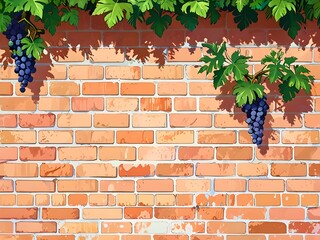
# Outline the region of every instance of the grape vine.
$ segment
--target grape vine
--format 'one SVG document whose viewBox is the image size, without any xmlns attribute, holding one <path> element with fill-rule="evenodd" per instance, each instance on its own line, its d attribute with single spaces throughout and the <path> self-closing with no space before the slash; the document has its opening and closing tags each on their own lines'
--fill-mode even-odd
<svg viewBox="0 0 320 240">
<path fill-rule="evenodd" d="M 236 82 L 233 92 L 236 98 L 236 105 L 241 108 L 247 117 L 246 122 L 249 126 L 249 134 L 251 134 L 253 143 L 259 146 L 262 144 L 263 132 L 263 126 L 267 112 L 269 107 L 266 101 L 267 99 L 262 82 L 268 78 L 271 84 L 278 84 L 280 94 L 285 102 L 291 101 L 302 88 L 309 95 L 315 76 L 309 75 L 310 71 L 303 66 L 294 64 L 297 59 L 296 57 L 287 57 L 283 58 L 284 54 L 281 49 L 277 52 L 273 50 L 261 60 L 261 64 L 265 66 L 261 70 L 254 74 L 249 74 L 247 60 L 251 58 L 240 54 L 240 50 L 235 51 L 230 57 L 226 50 L 226 42 L 219 45 L 215 43 L 211 44 L 203 42 L 202 46 L 208 48 L 207 53 L 209 54 L 199 59 L 205 63 L 200 69 L 199 73 L 206 72 L 206 75 L 213 72 L 213 84 L 216 89 L 227 82 L 227 77 L 233 77 Z"/>
</svg>

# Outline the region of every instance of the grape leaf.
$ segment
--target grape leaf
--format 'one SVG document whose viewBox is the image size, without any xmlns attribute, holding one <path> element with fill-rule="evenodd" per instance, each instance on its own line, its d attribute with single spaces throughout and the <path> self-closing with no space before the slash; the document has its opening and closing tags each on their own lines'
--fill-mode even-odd
<svg viewBox="0 0 320 240">
<path fill-rule="evenodd" d="M 44 6 L 44 13 L 42 19 L 43 24 L 44 22 L 44 27 L 49 31 L 51 35 L 54 35 L 56 32 L 56 27 L 60 25 L 61 21 L 61 18 L 59 14 L 59 11 L 56 5 L 52 3 L 51 3 Z"/>
<path fill-rule="evenodd" d="M 236 0 L 236 6 L 238 11 L 241 12 L 245 5 L 246 6 L 249 2 L 249 0 Z"/>
<path fill-rule="evenodd" d="M 14 12 L 18 12 L 22 10 L 26 0 L 4 0 L 5 3 L 4 12 L 8 12 L 9 13 Z"/>
<path fill-rule="evenodd" d="M 285 57 L 284 59 L 284 63 L 288 66 L 295 62 L 298 58 L 294 57 Z"/>
<path fill-rule="evenodd" d="M 133 5 L 133 12 L 128 20 L 128 23 L 135 28 L 136 28 L 137 19 L 138 20 L 141 22 L 142 22 L 146 19 L 144 19 L 144 15 L 141 11 L 137 5 Z"/>
<path fill-rule="evenodd" d="M 288 81 L 288 86 L 290 87 L 294 87 L 298 90 L 303 89 L 308 93 L 310 92 L 311 87 L 309 81 L 313 81 L 314 79 L 314 77 L 305 75 L 304 73 L 309 73 L 310 71 L 306 68 L 300 65 L 298 66 L 294 66 L 294 72 L 290 70 L 287 70 L 287 74 L 283 77 L 284 81 Z"/>
<path fill-rule="evenodd" d="M 133 11 L 132 5 L 129 3 L 122 3 L 124 2 L 119 3 L 118 1 L 110 0 L 99 0 L 95 9 L 92 15 L 99 15 L 104 13 L 108 13 L 105 17 L 104 19 L 110 29 L 112 27 L 124 18 L 124 14 L 123 11 L 127 12 L 126 13 L 126 19 L 129 19 Z"/>
<path fill-rule="evenodd" d="M 155 32 L 157 36 L 161 37 L 163 34 L 164 30 L 168 28 L 172 22 L 172 20 L 171 16 L 167 15 L 162 15 L 162 11 L 159 6 L 158 4 L 155 8 L 149 10 L 150 16 L 146 21 L 146 24 L 149 25 L 151 24 L 151 30 L 152 28 Z"/>
<path fill-rule="evenodd" d="M 0 13 L 0 32 L 2 32 L 6 31 L 8 25 L 10 24 L 11 20 L 10 16 L 7 15 L 3 13 Z"/>
<path fill-rule="evenodd" d="M 236 87 L 235 85 L 233 93 L 236 97 L 236 102 L 239 107 L 247 103 L 252 104 L 253 101 L 256 100 L 256 97 L 261 98 L 263 97 L 264 93 L 264 87 L 261 85 L 257 83 L 248 82 L 242 81 L 238 82 L 237 81 Z"/>
<path fill-rule="evenodd" d="M 280 27 L 287 31 L 288 31 L 288 35 L 293 39 L 297 36 L 298 32 L 301 28 L 301 26 L 304 21 L 304 17 L 300 13 L 296 13 L 292 11 L 288 12 L 287 13 L 287 14 L 280 19 L 279 23 Z"/>
<path fill-rule="evenodd" d="M 251 9 L 256 10 L 262 10 L 267 6 L 268 2 L 269 1 L 261 0 L 253 0 L 251 4 L 250 2 L 250 5 L 249 5 Z"/>
<path fill-rule="evenodd" d="M 24 11 L 30 11 L 32 15 L 37 16 L 41 18 L 42 18 L 43 15 L 44 5 L 49 3 L 49 1 L 47 0 L 24 0 L 24 5 L 23 3 L 24 9 Z"/>
<path fill-rule="evenodd" d="M 39 60 L 43 51 L 46 47 L 43 43 L 43 39 L 41 38 L 37 38 L 33 40 L 27 37 L 23 38 L 21 41 L 22 45 L 23 43 L 22 50 L 26 50 L 26 54 L 34 56 L 37 60 Z"/>
<path fill-rule="evenodd" d="M 88 0 L 68 0 L 70 8 L 71 7 L 72 7 L 76 5 L 80 8 L 83 9 L 84 9 L 86 5 L 88 2 Z"/>
<path fill-rule="evenodd" d="M 187 13 L 187 8 L 190 7 L 190 11 L 191 13 L 195 13 L 200 16 L 204 18 L 206 17 L 209 7 L 209 2 L 207 1 L 199 1 L 195 0 L 193 1 L 189 1 L 183 4 L 182 8 L 180 9 L 185 13 Z"/>
<path fill-rule="evenodd" d="M 251 24 L 258 21 L 258 13 L 250 8 L 251 7 L 245 6 L 241 12 L 241 14 L 236 8 L 233 12 L 234 20 L 235 23 L 237 23 L 237 26 L 241 31 L 248 27 Z"/>
<path fill-rule="evenodd" d="M 243 80 L 244 75 L 248 74 L 248 64 L 246 64 L 248 57 L 241 55 L 240 56 L 240 51 L 235 51 L 231 56 L 232 63 L 226 68 L 233 72 L 236 81 L 240 81 Z"/>
<path fill-rule="evenodd" d="M 205 47 L 209 48 L 208 53 L 213 54 L 213 57 L 205 56 L 200 59 L 200 61 L 202 61 L 206 63 L 209 63 L 209 65 L 207 69 L 207 74 L 211 73 L 213 71 L 213 67 L 214 69 L 218 69 L 222 67 L 224 62 L 225 62 L 225 58 L 223 54 L 225 52 L 226 48 L 226 43 L 224 42 L 225 43 L 221 44 L 220 48 L 215 44 L 213 44 L 203 43 L 202 46 Z"/>
<path fill-rule="evenodd" d="M 58 7 L 62 5 L 66 5 L 66 1 L 68 0 L 53 0 L 53 3 Z"/>
<path fill-rule="evenodd" d="M 210 18 L 210 23 L 213 24 L 217 23 L 221 16 L 218 10 L 213 6 L 211 6 L 211 2 L 210 1 L 210 6 L 208 11 L 208 15 Z"/>
<path fill-rule="evenodd" d="M 157 3 L 160 4 L 161 9 L 168 11 L 174 12 L 175 11 L 175 7 L 174 7 L 177 3 L 176 4 L 176 0 L 157 0 Z"/>
<path fill-rule="evenodd" d="M 295 6 L 294 4 L 295 0 L 271 0 L 268 5 L 271 9 L 272 7 L 272 14 L 275 18 L 276 22 L 277 21 L 282 17 L 286 15 L 287 11 L 296 11 Z"/>
<path fill-rule="evenodd" d="M 136 4 L 142 12 L 147 12 L 145 11 L 149 10 L 153 8 L 153 1 L 151 0 L 135 0 Z"/>
<path fill-rule="evenodd" d="M 275 63 L 277 64 L 270 64 L 266 67 L 269 69 L 269 75 L 268 75 L 270 83 L 273 83 L 278 79 L 283 77 L 283 73 L 281 72 L 282 66 L 280 63 Z"/>
<path fill-rule="evenodd" d="M 284 101 L 287 102 L 292 100 L 296 95 L 296 94 L 300 91 L 295 88 L 296 87 L 291 87 L 288 85 L 288 81 L 284 81 L 283 83 L 279 84 L 279 91 L 282 95 Z"/>
<path fill-rule="evenodd" d="M 191 31 L 192 31 L 197 27 L 198 23 L 198 15 L 194 13 L 190 13 L 186 14 L 182 12 L 177 15 L 176 20 L 177 20 L 186 28 Z"/>
<path fill-rule="evenodd" d="M 307 2 L 308 4 L 306 5 L 312 5 L 313 9 L 313 13 L 315 18 L 319 18 L 320 16 L 320 1 L 318 0 L 307 0 Z"/>
<path fill-rule="evenodd" d="M 216 89 L 221 86 L 225 84 L 227 79 L 227 76 L 231 74 L 231 70 L 226 67 L 222 67 L 217 70 L 214 71 L 213 82 L 215 89 Z"/>
<path fill-rule="evenodd" d="M 63 14 L 61 17 L 61 21 L 65 22 L 69 22 L 71 24 L 69 25 L 78 26 L 79 18 L 79 14 L 77 10 L 73 9 L 70 9 L 64 8 L 60 10 L 64 13 Z"/>
</svg>

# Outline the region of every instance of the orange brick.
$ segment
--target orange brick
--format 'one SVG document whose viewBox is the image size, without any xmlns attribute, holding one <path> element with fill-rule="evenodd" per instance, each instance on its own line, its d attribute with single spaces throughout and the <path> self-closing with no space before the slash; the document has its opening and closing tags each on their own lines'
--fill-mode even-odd
<svg viewBox="0 0 320 240">
<path fill-rule="evenodd" d="M 138 180 L 137 181 L 137 191 L 140 192 L 169 192 L 173 191 L 174 186 L 172 185 L 174 184 L 172 179 L 161 179 L 156 180 L 152 179 L 140 179 Z"/>
<path fill-rule="evenodd" d="M 299 195 L 297 194 L 282 194 L 282 205 L 285 206 L 298 206 L 299 204 Z"/>
<path fill-rule="evenodd" d="M 15 114 L 3 114 L 1 115 L 0 116 L 0 127 L 5 127 L 3 128 L 12 127 L 17 127 L 17 115 Z"/>
<path fill-rule="evenodd" d="M 263 144 L 276 144 L 280 143 L 280 131 L 268 130 L 264 130 L 264 135 L 262 139 Z M 252 144 L 252 138 L 248 131 L 241 131 L 240 129 L 239 134 L 239 143 Z"/>
<path fill-rule="evenodd" d="M 202 83 L 194 82 L 190 82 L 189 85 L 189 94 L 192 96 L 212 95 L 216 95 L 220 93 L 220 90 L 218 90 L 214 89 L 214 87 L 211 81 L 209 82 L 200 82 Z"/>
<path fill-rule="evenodd" d="M 55 233 L 57 230 L 57 223 L 55 222 L 17 222 L 16 225 L 16 232 L 19 233 Z"/>
<path fill-rule="evenodd" d="M 201 144 L 211 144 L 226 143 L 224 144 L 231 143 L 236 143 L 236 131 L 232 131 L 216 130 L 205 130 L 201 131 L 198 131 L 198 143 Z"/>
<path fill-rule="evenodd" d="M 86 161 L 91 160 L 96 160 L 97 158 L 97 149 L 96 147 L 88 146 L 84 146 L 82 147 L 59 147 L 58 150 L 58 155 L 60 160 L 82 160 Z"/>
<path fill-rule="evenodd" d="M 42 163 L 40 167 L 40 176 L 43 177 L 69 177 L 73 176 L 73 166 L 69 164 L 46 164 Z"/>
<path fill-rule="evenodd" d="M 279 192 L 284 191 L 284 180 L 276 180 L 270 179 L 268 180 L 256 179 L 254 180 L 249 180 L 248 184 L 249 188 L 249 191 L 259 192 L 262 191 L 266 192 L 270 191 Z"/>
<path fill-rule="evenodd" d="M 196 170 L 196 176 L 230 176 L 235 175 L 236 171 L 236 165 L 234 164 L 226 164 L 206 163 L 197 163 Z"/>
<path fill-rule="evenodd" d="M 51 196 L 52 202 L 52 206 L 65 206 L 66 204 L 66 195 L 64 194 L 52 194 Z"/>
<path fill-rule="evenodd" d="M 76 96 L 80 95 L 80 85 L 76 83 L 72 82 L 50 82 L 50 88 L 49 86 L 50 95 L 53 96 Z"/>
<path fill-rule="evenodd" d="M 72 194 L 68 195 L 68 205 L 71 206 L 86 206 L 88 202 L 88 195 L 86 194 Z"/>
<path fill-rule="evenodd" d="M 274 146 L 276 147 L 269 147 L 268 151 L 265 153 L 261 153 L 261 151 L 257 151 L 256 154 L 258 159 L 261 160 L 291 160 L 293 156 L 293 149 L 290 147 L 280 147 Z"/>
<path fill-rule="evenodd" d="M 99 127 L 105 128 L 106 127 L 115 128 L 121 127 L 119 128 L 129 127 L 129 115 L 127 114 L 95 114 L 94 117 L 94 127 L 100 128 Z"/>
<path fill-rule="evenodd" d="M 287 227 L 285 223 L 279 222 L 249 222 L 249 226 L 248 224 L 249 229 L 249 233 L 264 233 L 268 234 L 275 233 L 286 233 L 287 231 Z"/>
<path fill-rule="evenodd" d="M 101 131 L 82 130 L 78 130 L 77 132 L 76 130 L 76 143 L 114 143 L 114 132 L 112 131 L 105 131 L 101 130 Z"/>
<path fill-rule="evenodd" d="M 25 128 L 44 127 L 53 127 L 55 124 L 55 115 L 53 114 L 20 114 L 19 117 L 19 126 Z"/>
<path fill-rule="evenodd" d="M 170 48 L 169 51 L 169 56 L 168 61 L 171 62 L 198 62 L 201 57 L 201 49 L 199 48 L 187 49 L 189 48 Z"/>
<path fill-rule="evenodd" d="M 46 194 L 36 194 L 35 199 L 35 205 L 40 206 L 48 206 L 50 203 L 50 195 Z"/>
<path fill-rule="evenodd" d="M 2 222 L 4 221 L 0 222 L 0 233 L 13 233 L 13 223 L 11 222 Z"/>
<path fill-rule="evenodd" d="M 314 144 L 319 143 L 319 132 L 317 131 L 283 131 L 282 134 L 282 141 L 283 143 L 298 144 Z"/>
<path fill-rule="evenodd" d="M 151 208 L 143 207 L 145 208 L 139 207 L 125 207 L 124 210 L 124 218 L 127 219 L 149 219 L 153 218 L 153 209 Z"/>
<path fill-rule="evenodd" d="M 168 144 L 173 143 L 179 144 L 180 142 L 181 144 L 188 143 L 194 143 L 194 131 L 182 130 L 170 130 L 166 131 L 158 130 L 156 134 L 156 139 L 157 143 L 164 143 Z"/>
<path fill-rule="evenodd" d="M 76 112 L 79 111 L 103 111 L 104 109 L 104 98 L 89 98 L 77 97 L 73 97 L 71 100 L 72 106 L 72 110 Z"/>
<path fill-rule="evenodd" d="M 135 182 L 132 180 L 120 180 L 122 181 L 116 180 L 103 180 L 101 181 L 100 182 L 100 191 L 103 192 L 134 192 L 135 188 Z"/>
<path fill-rule="evenodd" d="M 210 191 L 210 180 L 208 179 L 203 180 L 201 179 L 192 179 L 194 180 L 186 179 L 177 179 L 176 182 L 176 191 L 181 192 L 206 192 Z"/>
<path fill-rule="evenodd" d="M 108 48 L 95 48 L 91 50 L 91 58 L 92 62 L 124 62 L 124 52 L 119 50 L 120 49 Z"/>
<path fill-rule="evenodd" d="M 281 202 L 279 194 L 256 194 L 255 196 L 256 206 L 280 206 L 280 202 Z"/>
<path fill-rule="evenodd" d="M 183 82 L 168 82 L 170 83 L 163 82 L 159 82 L 157 86 L 158 90 L 158 95 L 161 96 L 186 96 L 187 94 L 187 83 Z"/>
<path fill-rule="evenodd" d="M 320 174 L 320 164 L 309 164 L 309 176 L 319 176 Z"/>
<path fill-rule="evenodd" d="M 96 222 L 66 222 L 62 224 L 60 228 L 59 233 L 66 233 L 70 234 L 85 233 L 85 234 L 92 233 L 98 233 L 98 223 Z"/>
<path fill-rule="evenodd" d="M 42 219 L 52 219 L 56 220 L 73 219 L 79 219 L 79 209 L 77 208 L 43 208 L 42 211 Z"/>
<path fill-rule="evenodd" d="M 29 194 L 21 194 L 17 195 L 17 205 L 20 206 L 33 206 L 34 204 L 34 196 Z"/>
<path fill-rule="evenodd" d="M 58 124 L 57 122 L 58 127 L 63 127 L 61 128 L 68 127 L 91 127 L 91 115 L 87 114 L 58 114 L 57 120 Z"/>
<path fill-rule="evenodd" d="M 148 66 L 146 65 L 142 67 L 142 77 L 145 79 L 183 79 L 184 72 L 183 67 L 184 66 L 164 66 L 160 68 L 157 66 Z"/>
<path fill-rule="evenodd" d="M 217 160 L 251 160 L 252 158 L 252 148 L 250 147 L 218 147 L 216 148 L 217 154 Z M 235 153 L 237 154 L 234 154 Z"/>
<path fill-rule="evenodd" d="M 35 74 L 33 74 L 34 80 L 42 80 L 46 79 L 63 80 L 67 79 L 67 70 L 65 65 L 52 65 L 50 60 L 50 65 L 48 65 L 36 66 L 36 70 L 37 70 Z"/>
<path fill-rule="evenodd" d="M 84 82 L 82 86 L 82 91 L 83 95 L 118 95 L 119 93 L 119 83 L 117 82 Z"/>
<path fill-rule="evenodd" d="M 111 208 L 107 209 L 103 208 L 85 208 L 87 209 L 83 209 L 83 219 L 122 219 L 123 214 L 122 212 L 122 208 Z"/>
<path fill-rule="evenodd" d="M 228 208 L 226 211 L 226 219 L 232 219 L 239 218 L 241 215 L 241 219 L 260 220 L 262 220 L 266 218 L 266 212 L 267 212 L 266 208 Z"/>
<path fill-rule="evenodd" d="M 16 191 L 19 192 L 54 192 L 55 190 L 55 182 L 53 181 L 32 180 L 31 180 L 17 180 L 16 183 Z"/>
<path fill-rule="evenodd" d="M 121 83 L 121 95 L 154 95 L 155 93 L 155 84 L 150 82 L 151 83 L 146 82 L 144 83 Z"/>
<path fill-rule="evenodd" d="M 13 181 L 11 180 L 2 180 L 1 178 L 0 183 L 0 192 L 13 192 Z"/>
<path fill-rule="evenodd" d="M 194 219 L 195 217 L 195 208 L 179 208 L 157 207 L 155 208 L 154 209 L 154 217 L 158 219 L 165 219 L 176 220 L 181 219 L 185 220 L 190 219 Z"/>
<path fill-rule="evenodd" d="M 125 160 L 129 161 L 136 160 L 136 148 L 134 147 L 99 147 L 99 159 L 102 160 Z"/>
<path fill-rule="evenodd" d="M 18 158 L 18 149 L 15 147 L 4 147 L 0 148 L 0 160 L 2 163 L 2 160 L 8 161 L 17 160 Z"/>
<path fill-rule="evenodd" d="M 0 142 L 3 144 L 20 144 L 18 143 L 24 144 L 28 144 L 26 143 L 32 144 L 36 143 L 36 131 L 25 131 L 21 130 L 13 131 L 7 130 L 4 130 L 0 131 Z"/>
<path fill-rule="evenodd" d="M 152 131 L 132 131 L 134 130 L 128 131 L 122 131 L 118 130 L 117 133 L 116 137 L 118 145 L 119 144 L 149 144 L 155 142 L 153 141 L 154 137 L 154 132 Z"/>
<path fill-rule="evenodd" d="M 140 79 L 141 74 L 140 71 L 140 67 L 138 66 L 107 66 L 105 72 L 106 70 L 106 79 L 125 79 L 129 80 L 132 79 L 136 80 Z"/>
<path fill-rule="evenodd" d="M 139 160 L 154 160 L 158 161 L 167 160 L 174 160 L 175 158 L 175 152 L 176 152 L 174 147 L 161 147 L 155 146 L 157 147 L 149 146 L 147 147 L 139 147 L 138 152 L 138 156 Z"/>
<path fill-rule="evenodd" d="M 170 114 L 169 119 L 170 123 L 170 127 L 174 128 L 175 127 L 194 127 L 192 128 L 201 127 L 212 127 L 212 116 L 208 114 Z"/>
<path fill-rule="evenodd" d="M 218 232 L 220 233 L 233 234 L 245 234 L 246 232 L 246 224 L 243 222 L 224 222 L 218 221 L 220 222 L 210 221 L 212 222 L 208 222 L 207 228 L 207 232 L 210 233 L 214 233 L 214 234 Z"/>
<path fill-rule="evenodd" d="M 154 205 L 154 195 L 150 194 L 138 194 L 138 204 L 136 205 L 141 206 L 150 206 Z"/>
<path fill-rule="evenodd" d="M 40 144 L 63 144 L 72 143 L 73 141 L 73 131 L 54 130 L 39 130 L 38 133 L 38 140 Z"/>
<path fill-rule="evenodd" d="M 20 147 L 20 159 L 23 161 L 33 161 L 37 160 L 42 161 L 52 161 L 56 160 L 56 148 L 54 147 Z"/>
<path fill-rule="evenodd" d="M 266 164 L 258 163 L 260 164 L 242 163 L 238 163 L 237 168 L 237 174 L 240 176 L 267 176 L 268 174 L 268 165 Z"/>
<path fill-rule="evenodd" d="M 70 109 L 70 100 L 69 98 L 57 97 L 59 98 L 49 97 L 43 97 L 39 99 L 38 104 L 38 110 L 45 111 L 69 111 Z"/>
<path fill-rule="evenodd" d="M 3 96 L 9 96 L 13 94 L 13 87 L 12 83 L 8 82 L 3 82 L 1 83 L 0 84 L 0 95 Z"/>
<path fill-rule="evenodd" d="M 301 206 L 314 206 L 314 207 L 318 206 L 319 196 L 316 194 L 302 194 L 301 197 Z"/>
<path fill-rule="evenodd" d="M 101 232 L 104 233 L 132 233 L 132 223 L 130 222 L 125 222 L 121 223 L 117 222 L 102 222 L 101 225 Z"/>
<path fill-rule="evenodd" d="M 156 197 L 156 205 L 159 206 L 174 206 L 175 204 L 175 196 L 172 194 L 157 194 Z"/>
<path fill-rule="evenodd" d="M 16 205 L 16 195 L 14 194 L 8 194 L 2 193 L 0 196 L 0 206 L 12 206 Z M 1 185 L 1 181 L 0 183 Z M 13 190 L 12 191 L 13 193 Z"/>
<path fill-rule="evenodd" d="M 132 127 L 140 127 L 147 128 L 162 127 L 162 128 L 167 126 L 166 119 L 166 114 L 157 113 L 139 114 L 138 113 L 132 115 Z"/>
<path fill-rule="evenodd" d="M 135 206 L 136 204 L 136 194 L 118 194 L 117 197 L 117 205 L 120 206 Z"/>
<path fill-rule="evenodd" d="M 270 208 L 269 212 L 269 216 L 270 220 L 304 220 L 305 218 L 305 210 L 302 208 Z"/>
<path fill-rule="evenodd" d="M 111 164 L 81 164 L 77 166 L 76 171 L 76 176 L 79 177 L 117 177 L 117 169 Z"/>
<path fill-rule="evenodd" d="M 3 177 L 37 177 L 38 175 L 38 167 L 36 163 L 35 164 L 17 163 L 0 163 L 0 176 Z"/>
<path fill-rule="evenodd" d="M 108 203 L 108 194 L 90 194 L 89 197 L 89 204 L 92 206 L 106 206 Z"/>
<path fill-rule="evenodd" d="M 197 109 L 197 102 L 195 98 L 191 98 L 187 97 L 181 98 L 177 97 L 175 98 L 174 99 L 174 107 L 176 111 L 196 111 Z"/>
<path fill-rule="evenodd" d="M 306 176 L 307 174 L 307 168 L 306 164 L 302 163 L 300 164 L 272 164 L 271 167 L 271 175 L 274 176 L 279 176 L 284 177 L 289 176 L 287 177 L 296 176 Z"/>
<path fill-rule="evenodd" d="M 241 192 L 246 191 L 246 180 L 240 179 L 215 179 L 214 182 L 214 191 L 219 192 L 227 192 L 225 191 L 232 192 Z"/>
<path fill-rule="evenodd" d="M 193 174 L 193 164 L 157 164 L 156 171 L 156 175 L 159 176 L 192 176 Z"/>
<path fill-rule="evenodd" d="M 140 110 L 143 111 L 161 111 L 170 112 L 172 108 L 171 98 L 141 98 L 140 101 Z"/>
<path fill-rule="evenodd" d="M 107 111 L 137 111 L 139 108 L 139 99 L 137 98 L 110 98 L 108 97 L 106 101 L 106 107 Z"/>
<path fill-rule="evenodd" d="M 1 98 L 0 99 L 0 110 L 3 111 L 36 111 L 36 105 L 34 101 L 33 101 L 31 97 L 3 97 Z"/>
<path fill-rule="evenodd" d="M 305 192 L 320 191 L 319 180 L 311 179 L 306 180 L 300 179 L 298 180 L 287 180 L 287 186 L 286 184 L 287 190 L 288 191 L 303 191 Z"/>
<path fill-rule="evenodd" d="M 82 180 L 78 179 L 76 180 L 58 180 L 57 184 L 59 193 L 60 192 L 97 192 L 98 190 L 98 184 L 97 180 L 91 179 L 84 179 Z"/>
<path fill-rule="evenodd" d="M 218 128 L 224 127 L 232 127 L 232 128 L 236 127 L 238 128 L 247 127 L 247 125 L 244 120 L 245 120 L 245 116 L 241 114 L 242 115 L 228 114 L 216 114 L 214 120 L 214 126 Z"/>
<path fill-rule="evenodd" d="M 297 160 L 319 160 L 320 150 L 320 148 L 318 147 L 295 147 L 294 152 L 294 158 Z"/>
<path fill-rule="evenodd" d="M 141 164 L 137 165 L 131 164 L 122 164 L 120 165 L 119 166 L 119 176 L 122 177 L 135 177 L 150 176 L 154 176 L 155 172 L 155 166 L 151 164 Z"/>
<path fill-rule="evenodd" d="M 38 213 L 38 208 L 1 208 L 0 214 L 0 218 L 3 219 L 37 219 Z"/>
<path fill-rule="evenodd" d="M 104 70 L 103 66 L 99 66 L 95 65 L 95 66 L 80 65 L 78 66 L 69 66 L 69 78 L 72 80 L 102 80 L 104 77 Z"/>
</svg>

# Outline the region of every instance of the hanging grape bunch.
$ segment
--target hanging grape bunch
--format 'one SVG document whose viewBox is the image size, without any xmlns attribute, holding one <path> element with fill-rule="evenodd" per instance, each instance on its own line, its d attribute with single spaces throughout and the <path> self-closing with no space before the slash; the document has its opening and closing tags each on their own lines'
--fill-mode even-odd
<svg viewBox="0 0 320 240">
<path fill-rule="evenodd" d="M 28 27 L 27 23 L 31 24 L 23 16 L 22 12 L 18 12 L 11 20 L 11 21 L 7 27 L 7 29 L 4 33 L 6 37 L 9 41 L 8 44 L 10 49 L 12 53 L 11 56 L 15 61 L 16 66 L 14 70 L 15 73 L 18 74 L 18 82 L 20 82 L 20 92 L 25 93 L 25 88 L 29 85 L 27 84 L 33 81 L 32 74 L 36 72 L 35 63 L 36 63 L 35 58 L 32 54 L 32 49 L 28 49 L 28 45 L 32 44 L 33 40 L 30 35 L 30 31 L 31 30 L 27 31 Z M 36 30 L 36 34 L 42 33 L 42 30 Z"/>
<path fill-rule="evenodd" d="M 248 133 L 251 135 L 253 144 L 260 146 L 264 135 L 264 126 L 265 120 L 269 107 L 267 103 L 267 97 L 264 91 L 264 87 L 261 82 L 269 78 L 270 84 L 278 84 L 280 94 L 285 102 L 291 101 L 302 88 L 309 94 L 314 77 L 310 75 L 306 75 L 311 72 L 303 66 L 299 65 L 291 65 L 298 59 L 295 57 L 287 57 L 283 58 L 284 53 L 280 50 L 276 52 L 273 50 L 261 60 L 261 64 L 265 65 L 261 70 L 254 74 L 249 74 L 247 61 L 250 57 L 240 55 L 240 51 L 235 51 L 230 57 L 226 50 L 226 43 L 222 43 L 221 45 L 204 43 L 202 46 L 208 48 L 207 52 L 210 56 L 207 55 L 199 59 L 205 63 L 200 69 L 198 73 L 206 72 L 207 75 L 212 72 L 214 73 L 213 80 L 213 84 L 216 89 L 226 83 L 227 77 L 232 75 L 236 82 L 233 93 L 236 97 L 236 103 L 246 115 L 246 122 L 249 127 Z"/>
</svg>

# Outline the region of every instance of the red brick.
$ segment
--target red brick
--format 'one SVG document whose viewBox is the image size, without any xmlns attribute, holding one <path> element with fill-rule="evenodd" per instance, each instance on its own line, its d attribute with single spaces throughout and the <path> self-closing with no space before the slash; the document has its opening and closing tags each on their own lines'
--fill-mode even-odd
<svg viewBox="0 0 320 240">
<path fill-rule="evenodd" d="M 79 209 L 77 208 L 43 208 L 42 211 L 42 219 L 52 219 L 56 220 L 73 219 L 79 219 Z"/>
<path fill-rule="evenodd" d="M 56 160 L 56 148 L 54 147 L 20 147 L 20 159 L 23 161 L 36 161 L 34 160 L 43 161 L 52 161 Z"/>
<path fill-rule="evenodd" d="M 0 208 L 0 218 L 3 219 L 37 219 L 38 215 L 38 208 Z"/>
</svg>

